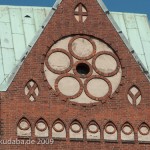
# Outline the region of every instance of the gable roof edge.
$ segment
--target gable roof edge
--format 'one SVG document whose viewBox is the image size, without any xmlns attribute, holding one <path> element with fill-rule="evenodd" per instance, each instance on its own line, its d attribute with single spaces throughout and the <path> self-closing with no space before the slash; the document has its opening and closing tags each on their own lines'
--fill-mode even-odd
<svg viewBox="0 0 150 150">
<path fill-rule="evenodd" d="M 22 59 L 21 59 L 19 64 L 18 65 L 14 67 L 13 72 L 9 75 L 7 83 L 3 84 L 0 85 L 0 91 L 6 91 L 10 85 L 20 68 L 24 61 L 26 57 L 27 57 L 31 50 L 34 45 L 42 33 L 44 29 L 53 15 L 57 9 L 59 5 L 62 1 L 63 0 L 56 0 L 56 1 L 51 10 L 50 11 L 49 15 L 46 18 L 43 24 L 34 37 L 26 49 L 26 52 L 22 55 Z M 150 75 L 149 73 L 139 58 L 130 44 L 117 24 L 109 12 L 109 11 L 105 5 L 102 0 L 97 0 L 97 1 L 107 16 L 118 33 L 125 44 L 128 48 L 131 53 L 138 64 L 139 64 L 142 71 L 145 75 L 146 77 L 149 81 L 150 83 Z"/>
<path fill-rule="evenodd" d="M 32 49 L 32 48 L 42 33 L 47 24 L 48 24 L 49 20 L 50 20 L 57 9 L 59 4 L 60 4 L 62 0 L 56 0 L 55 4 L 53 5 L 52 9 L 51 9 L 49 14 L 44 21 L 41 27 L 36 33 L 34 37 L 27 47 L 25 52 L 22 56 L 22 60 L 21 58 L 20 63 L 17 63 L 19 64 L 15 66 L 12 72 L 9 76 L 7 81 L 7 85 L 5 81 L 4 85 L 3 82 L 0 86 L 0 90 L 1 92 L 6 91 L 12 82 L 14 78 L 19 70 L 25 59 L 28 55 Z"/>
<path fill-rule="evenodd" d="M 110 13 L 106 6 L 103 2 L 102 0 L 97 0 L 99 4 L 100 5 L 107 16 L 108 18 L 111 22 L 114 27 L 125 44 L 129 50 L 130 52 L 133 56 L 137 63 L 139 64 L 142 71 L 145 75 L 149 82 L 150 82 L 150 75 L 148 71 L 138 56 L 134 50 L 129 42 L 126 38 L 122 31 L 117 24 Z"/>
</svg>

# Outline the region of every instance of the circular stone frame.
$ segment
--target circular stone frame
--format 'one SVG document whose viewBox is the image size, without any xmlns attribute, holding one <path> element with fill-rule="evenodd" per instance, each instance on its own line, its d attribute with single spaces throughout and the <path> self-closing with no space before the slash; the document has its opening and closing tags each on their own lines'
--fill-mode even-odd
<svg viewBox="0 0 150 150">
<path fill-rule="evenodd" d="M 105 51 L 101 51 L 103 52 L 98 52 L 94 57 L 92 61 L 92 64 L 95 71 L 100 75 L 107 77 L 113 76 L 118 73 L 118 72 L 120 68 L 120 64 L 119 60 L 116 55 L 111 52 Z M 96 59 L 101 55 L 105 55 L 103 54 L 107 55 L 112 56 L 115 60 L 117 64 L 117 65 L 116 69 L 112 72 L 108 73 L 105 73 L 97 69 L 96 64 L 95 65 Z"/>
<path fill-rule="evenodd" d="M 70 128 L 72 132 L 77 133 L 79 133 L 80 132 L 82 128 L 80 124 L 76 122 L 72 124 L 71 124 Z M 74 130 L 72 127 L 72 125 L 75 125 L 76 123 L 79 127 L 79 130 Z"/>
<path fill-rule="evenodd" d="M 140 126 L 139 129 L 139 133 L 142 135 L 148 135 L 150 132 L 150 128 L 145 124 L 144 124 Z M 149 130 L 145 133 L 141 132 L 141 128 L 144 127 L 148 129 Z"/>
<path fill-rule="evenodd" d="M 78 35 L 74 37 L 69 41 L 68 48 L 73 57 L 74 57 L 79 60 L 86 60 L 90 59 L 95 55 L 96 51 L 96 47 L 95 43 L 91 40 L 91 38 L 87 36 L 82 36 Z M 72 49 L 72 43 L 77 39 L 79 38 L 82 38 L 88 40 L 91 44 L 93 48 L 93 51 L 89 56 L 85 57 L 81 57 L 75 54 Z"/>
<path fill-rule="evenodd" d="M 115 125 L 111 124 L 113 123 L 109 123 L 105 126 L 105 130 L 107 134 L 114 134 L 116 132 L 116 128 Z M 107 128 L 108 126 L 112 126 L 114 129 L 112 132 L 108 131 Z"/>
<path fill-rule="evenodd" d="M 40 120 L 36 123 L 35 127 L 36 125 L 37 130 L 38 130 L 42 132 L 46 130 L 48 126 L 47 125 L 45 122 L 46 121 Z M 44 123 L 45 124 L 45 128 L 41 129 L 38 127 L 38 123 Z"/>
<path fill-rule="evenodd" d="M 99 129 L 98 125 L 95 123 L 91 123 L 88 125 L 88 131 L 91 133 L 97 133 Z M 94 131 L 90 130 L 90 128 L 89 128 L 91 125 L 94 125 L 98 128 Z"/>
<path fill-rule="evenodd" d="M 74 99 L 80 96 L 83 90 L 83 84 L 80 78 L 78 78 L 73 74 L 68 73 L 66 74 L 61 75 L 58 77 L 57 78 L 55 81 L 55 89 L 58 94 L 61 94 L 65 97 L 69 98 Z M 80 87 L 79 91 L 75 94 L 71 96 L 63 95 L 65 94 L 61 93 L 61 91 L 59 89 L 58 84 L 61 79 L 65 77 L 71 77 L 77 80 L 78 82 Z"/>
<path fill-rule="evenodd" d="M 73 71 L 75 75 L 81 78 L 87 78 L 91 76 L 93 72 L 92 66 L 89 62 L 85 61 L 80 60 L 82 61 L 77 61 L 73 66 Z M 88 65 L 88 66 L 90 70 L 88 74 L 84 75 L 78 73 L 77 70 L 78 69 L 76 69 L 79 64 L 84 64 Z"/>
<path fill-rule="evenodd" d="M 123 133 L 127 135 L 130 135 L 133 131 L 133 129 L 130 125 L 126 124 L 124 126 L 123 124 L 122 131 Z M 124 129 L 126 126 L 130 128 L 132 130 L 129 132 L 124 131 Z"/>
<path fill-rule="evenodd" d="M 57 132 L 62 132 L 64 129 L 65 128 L 63 123 L 59 121 L 56 121 L 53 126 L 53 129 Z M 62 128 L 60 130 L 56 129 L 55 125 L 58 123 L 62 125 Z"/>
<path fill-rule="evenodd" d="M 25 119 L 23 119 L 19 121 L 18 126 L 20 130 L 28 130 L 30 127 L 30 123 Z M 23 121 L 27 123 L 27 127 L 26 128 L 22 128 L 20 125 L 22 121 L 23 123 Z"/>
<path fill-rule="evenodd" d="M 73 59 L 71 55 L 69 54 L 70 53 L 65 50 L 60 48 L 55 48 L 57 49 L 53 49 L 48 52 L 45 59 L 45 64 L 48 69 L 49 70 L 54 73 L 57 74 L 62 74 L 66 73 L 70 71 L 73 65 Z M 70 60 L 70 66 L 66 69 L 62 71 L 56 70 L 52 68 L 49 64 L 48 60 L 50 55 L 54 53 L 57 53 L 55 52 L 60 52 L 65 54 L 66 55 L 67 55 Z"/>
<path fill-rule="evenodd" d="M 111 95 L 112 87 L 111 83 L 107 78 L 97 75 L 92 75 L 91 77 L 85 80 L 84 87 L 85 92 L 88 97 L 92 99 L 97 101 L 101 101 L 105 102 L 106 99 Z M 105 81 L 108 85 L 109 86 L 109 90 L 105 96 L 101 97 L 96 97 L 90 94 L 87 88 L 87 85 L 90 80 L 92 80 L 93 79 L 101 79 Z"/>
</svg>

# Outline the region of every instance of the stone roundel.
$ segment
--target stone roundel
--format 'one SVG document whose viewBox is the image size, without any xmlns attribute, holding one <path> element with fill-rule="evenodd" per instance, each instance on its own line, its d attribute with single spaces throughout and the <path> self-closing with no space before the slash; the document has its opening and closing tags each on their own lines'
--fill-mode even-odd
<svg viewBox="0 0 150 150">
<path fill-rule="evenodd" d="M 95 123 L 91 123 L 90 125 L 89 123 L 88 130 L 89 132 L 93 133 L 97 133 L 99 129 L 97 125 Z"/>
<path fill-rule="evenodd" d="M 85 90 L 84 88 L 86 95 L 87 93 L 87 96 L 93 99 L 98 101 L 107 99 L 110 96 L 112 87 L 111 88 L 111 84 L 110 82 L 107 78 L 99 76 L 100 75 L 94 75 L 92 76 L 86 80 L 84 86 L 85 86 Z"/>
<path fill-rule="evenodd" d="M 96 51 L 96 46 L 94 42 L 87 36 L 76 36 L 72 38 L 69 43 L 68 47 L 71 54 L 77 59 L 82 60 L 86 60 L 91 58 L 95 55 Z"/>
<path fill-rule="evenodd" d="M 132 127 L 130 125 L 126 124 L 122 127 L 122 132 L 127 135 L 130 135 L 133 131 Z"/>
<path fill-rule="evenodd" d="M 37 131 L 38 130 L 42 132 L 46 130 L 47 128 L 47 123 L 46 125 L 45 121 L 41 120 L 39 120 L 36 124 Z"/>
<path fill-rule="evenodd" d="M 77 133 L 79 133 L 80 132 L 82 128 L 80 124 L 78 123 L 73 123 L 70 128 L 72 132 Z"/>
<path fill-rule="evenodd" d="M 44 72 L 45 78 L 50 86 L 56 93 L 58 95 L 62 96 L 62 100 L 67 100 L 74 103 L 87 104 L 91 105 L 91 103 L 96 103 L 100 101 L 104 102 L 112 96 L 118 88 L 120 84 L 122 76 L 122 71 L 120 63 L 118 58 L 115 54 L 113 50 L 107 44 L 100 40 L 94 37 L 85 35 L 69 35 L 71 36 L 64 37 L 56 42 L 52 45 L 50 50 L 47 52 L 44 63 Z"/>
<path fill-rule="evenodd" d="M 92 62 L 94 70 L 100 75 L 107 77 L 112 76 L 113 76 L 118 73 L 120 67 L 118 58 L 112 53 L 111 52 L 101 51 L 103 52 L 98 52 L 93 59 L 93 62 Z"/>
<path fill-rule="evenodd" d="M 150 133 L 150 129 L 146 124 L 142 124 L 144 125 L 141 125 L 139 129 L 139 133 L 142 135 L 148 135 Z"/>
<path fill-rule="evenodd" d="M 116 132 L 116 128 L 112 123 L 108 123 L 105 128 L 106 133 L 109 134 L 114 134 Z"/>
<path fill-rule="evenodd" d="M 65 74 L 58 77 L 55 82 L 55 88 L 57 92 L 62 94 L 63 96 L 67 96 L 69 98 L 75 98 L 81 95 L 81 94 L 83 90 L 83 85 L 81 79 L 72 74 L 68 74 L 70 73 L 66 74 Z"/>
<path fill-rule="evenodd" d="M 54 123 L 53 128 L 56 132 L 62 132 L 64 130 L 64 126 L 62 122 L 58 121 Z"/>
<path fill-rule="evenodd" d="M 73 61 L 72 56 L 65 50 L 57 48 L 58 49 L 53 49 L 50 51 L 48 53 L 45 60 L 45 63 L 48 69 L 54 73 L 59 74 L 67 73 L 72 67 Z"/>
<path fill-rule="evenodd" d="M 19 123 L 18 126 L 20 130 L 28 130 L 30 128 L 30 124 L 29 123 L 26 119 L 22 119 Z"/>
</svg>

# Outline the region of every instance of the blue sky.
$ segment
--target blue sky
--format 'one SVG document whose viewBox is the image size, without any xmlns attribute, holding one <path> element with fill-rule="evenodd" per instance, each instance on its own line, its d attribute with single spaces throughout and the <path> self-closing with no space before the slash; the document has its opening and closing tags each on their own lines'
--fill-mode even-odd
<svg viewBox="0 0 150 150">
<path fill-rule="evenodd" d="M 150 0 L 103 0 L 107 7 L 110 11 L 127 12 L 144 13 L 148 14 L 149 20 L 150 20 Z M 35 6 L 48 6 L 46 7 L 52 6 L 55 1 L 56 0 L 0 0 L 0 5 L 18 5 Z"/>
</svg>

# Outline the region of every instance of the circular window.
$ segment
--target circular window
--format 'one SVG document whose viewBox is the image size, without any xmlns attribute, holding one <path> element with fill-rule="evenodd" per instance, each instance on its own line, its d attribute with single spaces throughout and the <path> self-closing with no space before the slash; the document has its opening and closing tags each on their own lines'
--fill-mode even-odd
<svg viewBox="0 0 150 150">
<path fill-rule="evenodd" d="M 74 65 L 73 70 L 74 74 L 79 77 L 82 78 L 87 78 L 92 75 L 93 71 L 92 67 L 90 63 L 86 61 L 77 61 Z"/>
<path fill-rule="evenodd" d="M 88 65 L 84 63 L 81 63 L 77 65 L 76 68 L 77 72 L 81 75 L 87 75 L 90 71 L 90 69 Z"/>
</svg>

